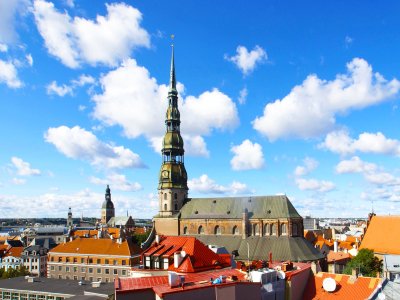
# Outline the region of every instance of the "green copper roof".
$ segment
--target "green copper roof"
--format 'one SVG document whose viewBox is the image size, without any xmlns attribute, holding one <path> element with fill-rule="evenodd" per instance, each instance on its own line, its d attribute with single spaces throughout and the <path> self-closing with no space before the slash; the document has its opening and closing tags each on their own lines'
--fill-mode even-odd
<svg viewBox="0 0 400 300">
<path fill-rule="evenodd" d="M 250 260 L 269 260 L 269 252 L 271 252 L 274 261 L 284 261 L 288 260 L 300 262 L 311 261 L 322 259 L 323 255 L 309 242 L 302 237 L 289 237 L 287 236 L 273 237 L 274 236 L 266 237 L 251 236 L 244 239 L 240 236 L 206 235 L 193 235 L 199 240 L 208 245 L 217 245 L 226 248 L 230 254 L 233 250 L 238 250 L 239 256 L 234 259 L 248 261 L 247 253 L 248 249 L 247 242 L 249 245 L 249 254 Z"/>
<path fill-rule="evenodd" d="M 181 210 L 181 219 L 215 218 L 228 219 L 232 218 L 236 219 L 242 217 L 243 212 L 247 209 L 249 219 L 253 219 L 262 218 L 266 219 L 275 218 L 302 218 L 286 196 L 282 195 L 277 196 L 238 197 L 212 198 L 198 198 L 188 199 L 189 201 L 185 204 Z"/>
</svg>

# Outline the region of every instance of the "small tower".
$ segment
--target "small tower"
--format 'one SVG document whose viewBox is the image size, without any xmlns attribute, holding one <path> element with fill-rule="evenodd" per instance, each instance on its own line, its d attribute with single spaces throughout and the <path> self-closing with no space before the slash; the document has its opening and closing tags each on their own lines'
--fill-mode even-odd
<svg viewBox="0 0 400 300">
<path fill-rule="evenodd" d="M 162 154 L 162 163 L 159 176 L 159 183 L 158 187 L 159 193 L 159 213 L 160 217 L 169 217 L 174 215 L 180 211 L 188 194 L 187 175 L 184 163 L 184 145 L 183 140 L 180 134 L 180 113 L 178 107 L 178 93 L 176 87 L 176 81 L 174 61 L 174 47 L 172 44 L 172 52 L 169 89 L 168 94 L 168 107 L 165 120 L 166 130 L 163 141 Z"/>
<path fill-rule="evenodd" d="M 72 214 L 71 207 L 69 207 L 67 221 L 67 226 L 68 228 L 72 228 L 73 227 L 73 223 Z"/>
<path fill-rule="evenodd" d="M 115 212 L 113 203 L 111 200 L 111 192 L 108 184 L 106 190 L 105 195 L 105 199 L 102 205 L 101 214 L 101 224 L 105 225 L 112 217 L 115 217 Z"/>
</svg>

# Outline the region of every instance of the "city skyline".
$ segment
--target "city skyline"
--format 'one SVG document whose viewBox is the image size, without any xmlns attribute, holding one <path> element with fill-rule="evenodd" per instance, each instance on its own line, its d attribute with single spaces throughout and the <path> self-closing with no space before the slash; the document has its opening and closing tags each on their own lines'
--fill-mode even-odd
<svg viewBox="0 0 400 300">
<path fill-rule="evenodd" d="M 400 214 L 400 171 L 398 164 L 400 153 L 399 114 L 400 42 L 397 30 L 400 5 L 393 1 L 376 8 L 371 0 L 360 5 L 346 2 L 302 5 L 298 3 L 260 2 L 249 6 L 241 3 L 213 2 L 192 3 L 139 1 L 87 3 L 83 1 L 16 0 L 0 3 L 0 101 L 2 105 L 0 156 L 0 215 L 11 217 L 64 217 L 71 206 L 74 216 L 99 217 L 106 184 L 110 185 L 116 215 L 125 215 L 127 210 L 135 218 L 150 218 L 158 212 L 157 185 L 161 161 L 161 141 L 164 133 L 171 50 L 171 34 L 175 35 L 175 61 L 182 135 L 185 143 L 185 164 L 188 175 L 189 197 L 246 196 L 286 194 L 300 214 L 318 217 L 366 217 L 372 208 L 379 214 Z"/>
</svg>

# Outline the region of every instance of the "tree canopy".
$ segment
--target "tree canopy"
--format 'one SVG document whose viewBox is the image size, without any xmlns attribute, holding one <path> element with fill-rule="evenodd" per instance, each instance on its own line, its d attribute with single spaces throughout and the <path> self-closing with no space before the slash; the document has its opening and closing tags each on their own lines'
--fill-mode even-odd
<svg viewBox="0 0 400 300">
<path fill-rule="evenodd" d="M 377 273 L 382 271 L 382 261 L 375 257 L 373 250 L 367 249 L 361 249 L 356 256 L 352 258 L 345 268 L 344 271 L 345 274 L 352 274 L 352 270 L 355 269 L 358 274 L 365 276 L 372 277 L 376 277 Z"/>
</svg>

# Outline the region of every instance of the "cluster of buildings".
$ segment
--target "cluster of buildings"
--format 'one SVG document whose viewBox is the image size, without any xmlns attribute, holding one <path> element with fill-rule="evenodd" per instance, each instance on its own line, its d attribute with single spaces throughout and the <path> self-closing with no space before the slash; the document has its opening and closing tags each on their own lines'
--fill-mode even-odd
<svg viewBox="0 0 400 300">
<path fill-rule="evenodd" d="M 187 176 L 184 160 L 184 144 L 180 132 L 180 120 L 173 51 L 172 54 L 168 106 L 165 122 L 166 130 L 162 147 L 162 161 L 158 185 L 159 211 L 153 219 L 153 226 L 146 241 L 139 245 L 134 242 L 133 236 L 140 231 L 131 217 L 116 217 L 109 186 L 107 186 L 99 224 L 92 228 L 74 228 L 71 209 L 69 213 L 66 228 L 30 228 L 22 235 L 18 245 L 16 240 L 7 240 L 0 250 L 1 263 L 11 267 L 26 265 L 30 273 L 38 277 L 15 278 L 0 282 L 0 299 L 53 299 L 58 300 L 76 297 L 80 299 L 99 299 L 113 296 L 117 299 L 293 299 L 375 299 L 384 293 L 385 286 L 392 287 L 385 278 L 360 277 L 357 273 L 350 275 L 341 274 L 345 265 L 361 248 L 372 248 L 385 265 L 383 275 L 394 282 L 400 273 L 400 259 L 399 230 L 389 231 L 398 228 L 400 217 L 384 217 L 372 216 L 367 223 L 339 232 L 336 228 L 316 229 L 316 222 L 303 219 L 286 196 L 229 197 L 223 198 L 189 198 Z"/>
</svg>

